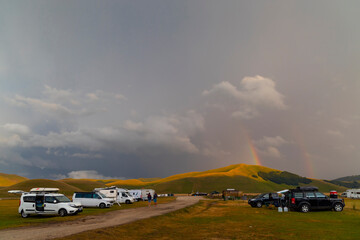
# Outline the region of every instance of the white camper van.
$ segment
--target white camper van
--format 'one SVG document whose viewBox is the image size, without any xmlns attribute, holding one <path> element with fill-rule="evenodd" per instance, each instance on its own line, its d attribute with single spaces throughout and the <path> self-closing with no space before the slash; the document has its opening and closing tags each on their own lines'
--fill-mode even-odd
<svg viewBox="0 0 360 240">
<path fill-rule="evenodd" d="M 34 214 L 39 215 L 59 215 L 63 217 L 67 215 L 73 215 L 83 211 L 81 204 L 70 201 L 65 195 L 58 193 L 59 189 L 57 188 L 34 188 L 29 191 L 31 192 L 26 192 L 18 190 L 9 191 L 9 193 L 21 194 L 19 206 L 18 211 L 20 215 L 24 218 Z"/>
<path fill-rule="evenodd" d="M 117 201 L 120 203 L 131 204 L 135 201 L 133 197 L 129 192 L 127 189 L 117 188 Z"/>
<path fill-rule="evenodd" d="M 349 189 L 347 190 L 345 191 L 347 192 L 342 193 L 341 196 L 342 197 L 357 199 L 360 198 L 360 189 Z"/>
<path fill-rule="evenodd" d="M 114 186 L 110 186 L 112 187 L 102 188 L 95 188 L 94 191 L 97 192 L 98 192 L 104 195 L 108 198 L 111 198 L 112 200 L 120 205 L 120 203 L 123 203 L 130 204 L 134 202 L 134 198 L 129 194 L 127 189 L 118 188 Z"/>
<path fill-rule="evenodd" d="M 149 192 L 153 198 L 155 191 L 156 190 L 150 189 L 130 189 L 129 192 L 133 197 L 139 201 L 143 200 L 141 201 L 147 200 L 147 196 Z"/>
</svg>

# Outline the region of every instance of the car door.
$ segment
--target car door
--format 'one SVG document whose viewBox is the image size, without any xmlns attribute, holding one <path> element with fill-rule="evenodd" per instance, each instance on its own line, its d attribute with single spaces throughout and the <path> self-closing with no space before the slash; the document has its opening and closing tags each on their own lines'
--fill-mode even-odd
<svg viewBox="0 0 360 240">
<path fill-rule="evenodd" d="M 22 210 L 27 214 L 31 214 L 35 213 L 35 196 L 33 195 L 26 195 L 28 196 L 23 196 L 23 200 L 21 204 L 22 206 Z"/>
<path fill-rule="evenodd" d="M 317 196 L 318 208 L 321 209 L 327 209 L 331 208 L 331 202 L 329 198 L 330 197 L 328 197 L 322 193 L 320 192 L 315 192 L 316 198 Z"/>
<path fill-rule="evenodd" d="M 58 204 L 56 198 L 53 196 L 45 196 L 44 212 L 47 214 L 56 214 L 58 209 Z"/>
<path fill-rule="evenodd" d="M 317 197 L 316 196 L 314 192 L 305 192 L 305 197 L 306 199 L 310 204 L 311 209 L 317 209 L 319 208 L 318 203 Z"/>
</svg>

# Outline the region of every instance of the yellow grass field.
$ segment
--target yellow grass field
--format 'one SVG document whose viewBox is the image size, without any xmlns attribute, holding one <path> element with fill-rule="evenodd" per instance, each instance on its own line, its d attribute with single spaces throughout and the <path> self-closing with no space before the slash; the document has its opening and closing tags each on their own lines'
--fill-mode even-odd
<svg viewBox="0 0 360 240">
<path fill-rule="evenodd" d="M 346 200 L 347 207 L 343 212 L 323 211 L 305 213 L 295 212 L 280 213 L 274 208 L 252 208 L 244 201 L 226 201 L 216 200 L 214 201 L 203 201 L 196 205 L 171 213 L 161 216 L 115 227 L 90 231 L 60 239 L 62 240 L 68 239 L 72 240 L 101 239 L 105 240 L 118 239 L 132 240 L 137 239 L 231 239 L 335 239 L 360 239 L 360 200 Z"/>
</svg>

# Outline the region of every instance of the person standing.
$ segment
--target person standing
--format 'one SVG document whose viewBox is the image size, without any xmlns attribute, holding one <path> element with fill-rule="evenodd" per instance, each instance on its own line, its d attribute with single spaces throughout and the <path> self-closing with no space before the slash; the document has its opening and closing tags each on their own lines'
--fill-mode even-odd
<svg viewBox="0 0 360 240">
<path fill-rule="evenodd" d="M 155 192 L 153 197 L 154 205 L 157 206 L 157 198 L 158 196 L 156 192 Z"/>
<path fill-rule="evenodd" d="M 152 206 L 151 205 L 151 203 L 152 197 L 150 193 L 149 192 L 147 196 L 148 200 L 148 207 Z"/>
</svg>

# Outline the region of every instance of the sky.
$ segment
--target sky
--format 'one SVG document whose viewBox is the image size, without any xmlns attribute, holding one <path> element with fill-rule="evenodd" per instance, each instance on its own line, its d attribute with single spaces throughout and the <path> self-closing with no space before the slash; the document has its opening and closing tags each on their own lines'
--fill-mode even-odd
<svg viewBox="0 0 360 240">
<path fill-rule="evenodd" d="M 208 170 L 238 163 L 255 164 L 292 172 L 307 177 L 331 179 L 360 173 L 360 107 L 360 43 L 360 3 L 356 1 L 260 1 L 214 1 L 210 0 L 182 1 L 138 0 L 134 1 L 86 0 L 62 1 L 8 1 L 0 0 L 0 172 L 20 175 L 30 178 L 115 178 L 164 177 L 183 172 Z"/>
</svg>

